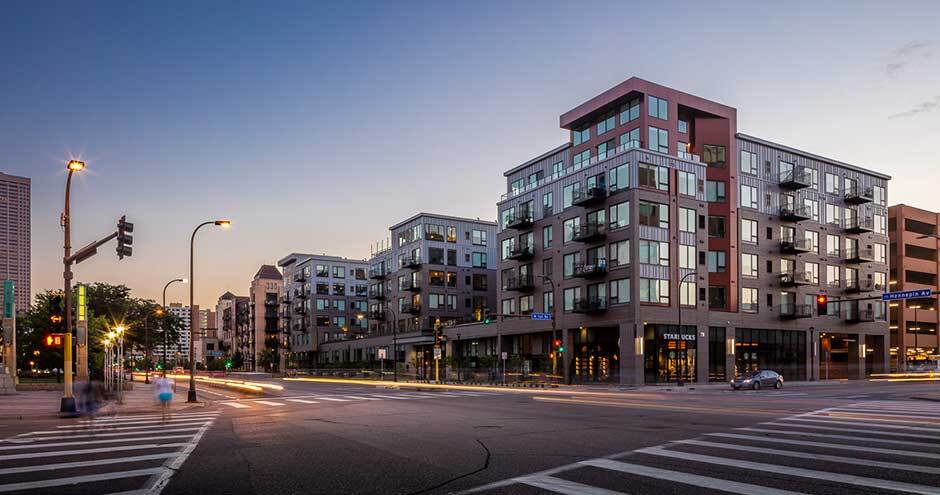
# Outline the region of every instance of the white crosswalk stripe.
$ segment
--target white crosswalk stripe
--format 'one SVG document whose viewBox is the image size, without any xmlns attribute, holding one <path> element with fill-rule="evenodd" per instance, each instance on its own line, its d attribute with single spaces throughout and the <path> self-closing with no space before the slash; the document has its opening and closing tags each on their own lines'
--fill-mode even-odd
<svg viewBox="0 0 940 495">
<path fill-rule="evenodd" d="M 352 403 L 368 401 L 399 400 L 416 400 L 454 398 L 464 398 L 494 396 L 500 394 L 488 392 L 448 391 L 435 392 L 409 391 L 391 392 L 384 393 L 369 393 L 342 395 L 329 395 L 325 394 L 282 397 L 272 397 L 264 399 L 242 399 L 217 402 L 232 409 L 242 409 L 286 406 L 285 402 L 312 405 L 316 404 L 322 406 L 328 403 Z"/>
<path fill-rule="evenodd" d="M 497 492 L 515 485 L 528 485 L 546 493 L 621 494 L 616 486 L 630 487 L 638 479 L 643 479 L 644 493 L 675 492 L 677 483 L 690 493 L 732 493 L 744 495 L 793 495 L 805 493 L 903 493 L 927 495 L 940 495 L 940 408 L 910 400 L 867 401 L 819 410 L 738 428 L 731 432 L 713 432 L 698 437 L 566 465 L 538 473 L 500 481 L 461 492 L 465 494 Z M 597 469 L 609 474 L 598 477 Z M 598 482 L 603 479 L 604 486 L 592 486 Z"/>
<path fill-rule="evenodd" d="M 44 493 L 53 491 L 58 487 L 75 486 L 90 493 L 133 492 L 147 492 L 156 494 L 185 460 L 206 431 L 211 427 L 218 416 L 217 412 L 176 413 L 163 423 L 158 415 L 134 415 L 115 417 L 105 417 L 91 421 L 82 420 L 46 430 L 28 432 L 0 440 L 0 492 Z"/>
</svg>

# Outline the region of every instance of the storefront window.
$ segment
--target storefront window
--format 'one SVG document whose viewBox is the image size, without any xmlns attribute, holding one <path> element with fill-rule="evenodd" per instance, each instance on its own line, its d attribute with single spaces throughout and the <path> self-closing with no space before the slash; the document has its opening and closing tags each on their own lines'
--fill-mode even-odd
<svg viewBox="0 0 940 495">
<path fill-rule="evenodd" d="M 709 365 L 709 382 L 722 382 L 728 379 L 726 375 L 726 356 L 727 352 L 725 339 L 726 329 L 722 327 L 710 327 L 709 330 L 708 355 Z"/>
<path fill-rule="evenodd" d="M 644 355 L 645 383 L 667 383 L 679 381 L 694 382 L 696 377 L 697 347 L 696 326 L 682 326 L 681 330 L 675 325 L 645 325 Z"/>
<path fill-rule="evenodd" d="M 782 375 L 785 380 L 806 380 L 806 334 L 801 331 L 763 330 L 738 328 L 735 332 L 735 374 L 741 374 L 748 371 L 759 370 L 772 370 Z"/>
<path fill-rule="evenodd" d="M 573 367 L 573 376 L 576 381 L 583 382 L 619 382 L 619 348 L 618 343 L 619 333 L 616 329 L 606 328 L 592 329 L 583 328 L 574 332 L 572 349 Z"/>
</svg>

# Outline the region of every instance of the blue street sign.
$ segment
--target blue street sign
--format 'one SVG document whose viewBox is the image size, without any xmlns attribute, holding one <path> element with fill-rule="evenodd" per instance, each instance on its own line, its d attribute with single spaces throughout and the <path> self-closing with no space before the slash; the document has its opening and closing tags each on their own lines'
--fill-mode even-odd
<svg viewBox="0 0 940 495">
<path fill-rule="evenodd" d="M 532 313 L 531 315 L 531 319 L 534 320 L 551 320 L 552 318 L 551 313 Z"/>
<path fill-rule="evenodd" d="M 887 301 L 903 299 L 929 297 L 933 294 L 931 289 L 918 289 L 920 290 L 903 291 L 883 293 L 882 298 L 883 301 Z"/>
</svg>

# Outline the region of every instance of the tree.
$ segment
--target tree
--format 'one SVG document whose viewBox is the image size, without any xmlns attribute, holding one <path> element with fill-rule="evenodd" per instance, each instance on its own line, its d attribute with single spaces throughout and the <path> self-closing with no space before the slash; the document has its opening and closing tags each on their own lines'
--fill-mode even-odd
<svg viewBox="0 0 940 495">
<path fill-rule="evenodd" d="M 259 355 L 259 360 L 258 364 L 264 369 L 268 369 L 272 370 L 276 368 L 279 363 L 278 355 L 276 350 L 266 348 L 261 351 Z"/>
<path fill-rule="evenodd" d="M 236 351 L 232 358 L 232 368 L 236 369 L 240 369 L 244 364 L 244 358 L 241 351 Z"/>
</svg>

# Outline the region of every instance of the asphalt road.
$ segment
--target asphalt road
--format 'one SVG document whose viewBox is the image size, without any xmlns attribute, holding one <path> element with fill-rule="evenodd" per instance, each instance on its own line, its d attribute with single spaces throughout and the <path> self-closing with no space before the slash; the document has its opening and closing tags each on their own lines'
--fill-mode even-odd
<svg viewBox="0 0 940 495">
<path fill-rule="evenodd" d="M 0 493 L 138 493 L 155 485 L 165 494 L 220 493 L 257 494 L 423 494 L 466 493 L 656 494 L 673 493 L 811 494 L 940 493 L 940 403 L 909 398 L 938 387 L 934 384 L 879 383 L 790 387 L 780 390 L 732 392 L 721 389 L 670 392 L 652 389 L 608 393 L 484 391 L 399 390 L 329 383 L 282 382 L 285 390 L 258 399 L 207 388 L 203 397 L 213 401 L 209 407 L 176 415 L 169 424 L 147 414 L 105 419 L 94 426 L 67 420 L 23 422 L 19 436 L 0 441 Z"/>
</svg>

